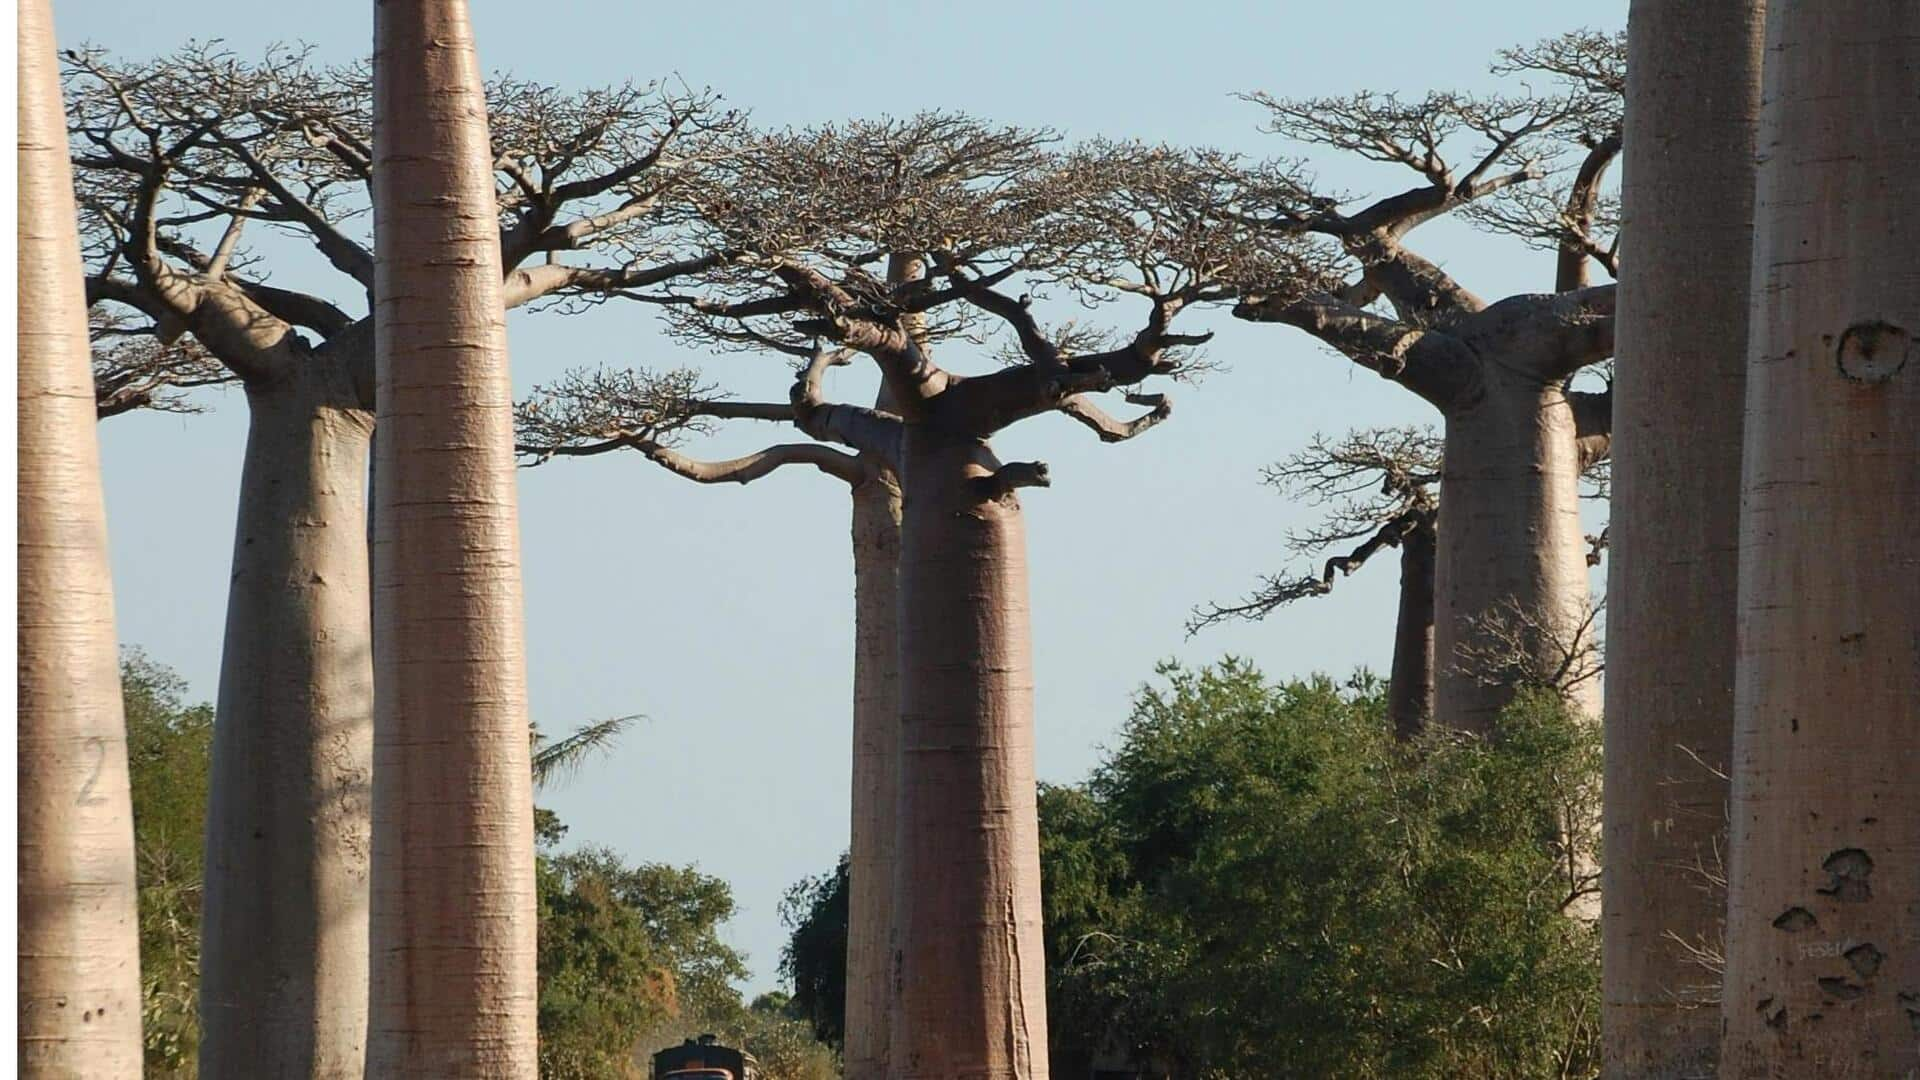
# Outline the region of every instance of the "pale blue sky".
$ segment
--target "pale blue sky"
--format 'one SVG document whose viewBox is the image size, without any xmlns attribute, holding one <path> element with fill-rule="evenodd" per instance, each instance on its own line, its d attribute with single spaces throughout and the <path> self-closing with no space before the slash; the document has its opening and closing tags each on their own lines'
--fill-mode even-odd
<svg viewBox="0 0 1920 1080">
<path fill-rule="evenodd" d="M 647 714 L 614 753 L 541 799 L 571 825 L 571 841 L 610 845 L 632 859 L 692 863 L 731 882 L 740 910 L 726 934 L 749 955 L 754 990 L 772 987 L 783 933 L 775 906 L 789 883 L 830 867 L 847 843 L 851 593 L 845 488 L 811 471 L 788 471 L 744 488 L 698 488 L 630 455 L 523 470 L 521 496 L 532 707 L 547 731 L 614 714 Z M 670 75 L 713 87 L 764 125 L 796 125 L 941 107 L 1064 132 L 1212 145 L 1262 156 L 1288 151 L 1232 93 L 1260 88 L 1288 96 L 1490 86 L 1484 67 L 1495 50 L 1582 26 L 1618 29 L 1625 2 L 1376 0 L 1365 7 L 1283 0 L 1187 3 L 884 2 L 644 4 L 612 0 L 474 1 L 483 65 L 569 88 Z M 1280 537 L 1309 516 L 1258 485 L 1258 466 L 1300 448 L 1315 431 L 1432 419 L 1412 397 L 1333 357 L 1291 329 L 1243 326 L 1212 312 L 1193 322 L 1220 330 L 1209 355 L 1230 368 L 1195 387 L 1177 387 L 1174 419 L 1133 443 L 1109 448 L 1063 417 L 1033 420 L 996 440 L 1003 457 L 1048 460 L 1056 486 L 1027 494 L 1036 650 L 1038 771 L 1043 780 L 1080 779 L 1125 716 L 1129 695 L 1164 657 L 1202 663 L 1233 651 L 1278 675 L 1387 665 L 1396 573 L 1390 561 L 1261 624 L 1217 629 L 1188 642 L 1181 627 L 1192 604 L 1236 596 L 1285 560 Z M 119 417 L 102 428 L 121 638 L 180 670 L 202 698 L 215 689 L 245 409 L 237 394 L 212 396 L 209 415 Z M 88 41 L 141 57 L 214 36 L 246 56 L 275 41 L 306 40 L 330 61 L 367 51 L 371 5 L 220 0 L 75 0 L 57 5 L 62 46 Z M 522 391 L 572 365 L 700 365 L 744 396 L 784 396 L 785 368 L 774 358 L 691 354 L 658 335 L 646 312 L 609 306 L 581 316 L 517 315 L 511 321 L 515 382 Z M 1444 222 L 1421 230 L 1418 246 L 1484 295 L 1549 288 L 1551 257 Z M 1405 177 L 1322 158 L 1322 174 L 1349 187 L 1405 183 Z M 722 436 L 698 451 L 738 452 L 780 434 L 770 427 Z M 867 396 L 865 372 L 847 372 L 830 391 Z"/>
</svg>

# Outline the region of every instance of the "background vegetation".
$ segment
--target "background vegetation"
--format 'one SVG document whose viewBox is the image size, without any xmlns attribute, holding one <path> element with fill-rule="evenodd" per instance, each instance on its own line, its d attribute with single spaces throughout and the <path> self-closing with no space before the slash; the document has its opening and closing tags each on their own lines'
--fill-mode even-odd
<svg viewBox="0 0 1920 1080">
<path fill-rule="evenodd" d="M 1084 1078 L 1093 1066 L 1141 1068 L 1154 1077 L 1586 1077 L 1598 1071 L 1599 950 L 1596 927 L 1564 911 L 1593 870 L 1590 852 L 1570 849 L 1561 837 L 1586 835 L 1598 818 L 1599 734 L 1548 693 L 1527 693 L 1504 715 L 1500 737 L 1486 741 L 1436 733 L 1409 744 L 1394 739 L 1381 686 L 1370 677 L 1273 682 L 1247 662 L 1231 659 L 1197 671 L 1167 665 L 1138 696 L 1116 746 L 1085 783 L 1044 787 L 1040 796 L 1053 1074 Z M 796 988 L 794 1003 L 823 1039 L 835 1039 L 843 992 L 846 867 L 799 884 L 787 904 L 792 938 L 784 962 Z"/>
</svg>

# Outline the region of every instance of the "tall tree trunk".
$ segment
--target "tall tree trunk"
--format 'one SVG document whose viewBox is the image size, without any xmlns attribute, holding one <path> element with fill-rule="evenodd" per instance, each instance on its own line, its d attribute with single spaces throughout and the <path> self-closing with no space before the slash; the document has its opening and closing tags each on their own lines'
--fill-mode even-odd
<svg viewBox="0 0 1920 1080">
<path fill-rule="evenodd" d="M 533 1077 L 536 1069 L 536 995 L 532 809 L 511 410 L 496 212 L 483 91 L 466 5 L 458 0 L 376 0 L 374 75 L 377 156 L 374 171 L 378 439 L 375 499 L 375 744 L 369 1071 L 378 1076 Z"/>
<path fill-rule="evenodd" d="M 1492 731 L 1520 676 L 1546 678 L 1561 665 L 1561 650 L 1574 642 L 1587 618 L 1589 596 L 1585 544 L 1578 502 L 1579 457 L 1572 410 L 1562 389 L 1486 363 L 1481 394 L 1472 402 L 1447 414 L 1436 549 L 1435 722 L 1452 729 L 1484 734 Z M 1592 680 L 1571 689 L 1569 701 L 1591 714 L 1599 712 Z M 1527 623 L 1515 637 L 1525 642 L 1521 656 L 1506 649 L 1489 627 L 1511 627 Z"/>
<path fill-rule="evenodd" d="M 18 414 L 18 972 L 19 1072 L 28 1078 L 134 1078 L 142 1068 L 134 842 L 82 270 L 51 10 L 46 0 L 23 0 L 18 6 L 17 218 Z"/>
<path fill-rule="evenodd" d="M 340 367 L 316 361 L 269 385 L 248 388 L 251 423 L 243 471 L 210 779 L 201 962 L 201 1077 L 359 1077 L 364 1067 L 367 997 L 368 858 L 373 696 L 363 490 L 373 418 Z"/>
<path fill-rule="evenodd" d="M 1628 115 L 1624 147 L 1625 242 L 1632 262 L 1619 287 L 1608 593 L 1609 647 L 1605 731 L 1603 943 L 1603 1042 L 1607 1077 L 1655 1080 L 1713 1076 L 1719 1040 L 1718 979 L 1694 950 L 1719 951 L 1726 908 L 1721 879 L 1726 830 L 1726 770 L 1732 742 L 1741 444 L 1752 245 L 1755 124 L 1759 111 L 1764 0 L 1634 0 L 1629 18 Z"/>
<path fill-rule="evenodd" d="M 1025 543 L 1020 507 L 1011 493 L 992 498 L 980 481 L 998 466 L 985 444 L 909 423 L 902 452 L 903 519 L 900 573 L 902 696 L 898 861 L 895 872 L 896 945 L 890 1070 L 900 1080 L 1042 1078 L 1047 1075 L 1037 811 L 1033 758 L 1032 672 Z"/>
<path fill-rule="evenodd" d="M 1425 728 L 1432 716 L 1434 704 L 1435 592 L 1436 539 L 1432 518 L 1411 529 L 1401 542 L 1399 599 L 1389 685 L 1389 714 L 1398 737 L 1409 740 Z"/>
<path fill-rule="evenodd" d="M 900 550 L 901 496 L 897 480 L 877 466 L 872 477 L 853 488 L 852 548 L 855 577 L 855 650 L 850 887 L 844 1030 L 844 1056 L 846 1080 L 885 1080 L 887 1073 L 891 987 L 887 976 L 891 957 L 895 811 L 897 799 L 900 714 L 897 575 Z"/>
<path fill-rule="evenodd" d="M 1904 1077 L 1920 1073 L 1920 673 L 1920 345 L 1920 216 L 1920 6 L 1877 0 L 1776 0 L 1769 4 L 1756 218 L 1741 547 L 1722 1077 Z"/>
</svg>

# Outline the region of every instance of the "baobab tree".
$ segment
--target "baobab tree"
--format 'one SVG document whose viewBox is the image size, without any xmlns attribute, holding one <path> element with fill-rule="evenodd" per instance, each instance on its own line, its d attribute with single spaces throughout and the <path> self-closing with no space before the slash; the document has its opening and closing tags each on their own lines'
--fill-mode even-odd
<svg viewBox="0 0 1920 1080">
<path fill-rule="evenodd" d="M 366 1029 L 368 824 L 373 710 L 365 489 L 374 407 L 373 325 L 369 303 L 376 251 L 366 223 L 375 143 L 366 66 L 318 67 L 303 53 L 274 52 L 251 64 L 211 46 L 192 46 L 152 62 L 120 63 L 98 52 L 69 53 L 70 131 L 87 243 L 89 297 L 136 343 L 116 348 L 204 351 L 243 387 L 249 413 L 217 713 L 203 923 L 201 1063 L 205 1076 L 358 1075 Z M 702 162 L 735 121 L 709 94 L 657 86 L 620 86 L 572 94 L 504 78 L 489 85 L 503 303 L 574 310 L 603 295 L 645 287 L 701 263 L 669 238 Z M 333 274 L 340 288 L 303 291 L 272 283 L 275 268 Z"/>
<path fill-rule="evenodd" d="M 1606 1075 L 1620 1079 L 1712 1076 L 1719 1043 L 1719 973 L 1702 960 L 1719 954 L 1725 914 L 1726 774 L 1732 741 L 1740 482 L 1753 224 L 1754 134 L 1760 103 L 1762 0 L 1634 0 L 1629 17 L 1628 117 L 1623 150 L 1622 215 L 1634 269 L 1621 281 L 1614 384 L 1613 503 L 1608 591 L 1610 640 L 1605 735 L 1602 1031 Z"/>
<path fill-rule="evenodd" d="M 1590 620 L 1584 535 L 1577 510 L 1582 463 L 1604 453 L 1610 421 L 1606 394 L 1572 389 L 1573 377 L 1611 356 L 1614 287 L 1589 284 L 1591 266 L 1613 269 L 1618 253 L 1602 238 L 1604 177 L 1619 148 L 1619 41 L 1584 33 L 1505 53 L 1497 70 L 1548 74 L 1572 84 L 1562 93 L 1483 97 L 1437 92 L 1415 102 L 1368 92 L 1342 98 L 1298 101 L 1255 95 L 1279 135 L 1411 169 L 1421 180 L 1408 190 L 1363 203 L 1316 190 L 1294 165 L 1247 170 L 1241 204 L 1246 219 L 1276 233 L 1325 237 L 1343 252 L 1352 278 L 1342 287 L 1267 295 L 1258 281 L 1242 287 L 1233 314 L 1248 321 L 1281 323 L 1305 331 L 1352 362 L 1400 384 L 1438 410 L 1444 422 L 1442 493 L 1436 529 L 1435 722 L 1460 730 L 1488 732 L 1513 689 L 1463 670 L 1460 658 L 1477 648 L 1476 629 L 1511 608 L 1542 630 L 1535 667 L 1552 668 L 1558 641 L 1573 640 Z M 1553 291 L 1486 301 L 1406 243 L 1414 228 L 1444 214 L 1469 212 L 1488 226 L 1552 244 L 1560 253 Z M 1448 161 L 1457 143 L 1479 142 L 1463 171 Z M 1566 181 L 1543 196 L 1528 189 L 1552 176 L 1557 162 Z M 1594 712 L 1593 683 L 1587 680 L 1572 696 L 1577 705 Z"/>
<path fill-rule="evenodd" d="M 1920 7 L 1864 0 L 1771 0 L 1767 12 L 1757 181 L 1741 527 L 1729 882 L 1720 1076 L 1905 1076 L 1920 1071 L 1920 882 L 1920 786 L 1920 564 L 1910 540 L 1920 523 L 1920 275 L 1913 258 L 1920 232 L 1912 206 L 1920 190 Z"/>
<path fill-rule="evenodd" d="M 51 9 L 46 0 L 23 0 L 17 7 L 18 108 L 17 112 L 18 516 L 18 1071 L 28 1078 L 135 1078 L 142 1066 L 134 849 L 125 729 L 120 692 L 104 505 L 100 481 L 81 256 L 64 134 Z"/>
<path fill-rule="evenodd" d="M 793 403 L 744 403 L 718 399 L 689 372 L 667 373 L 575 371 L 518 407 L 518 448 L 537 464 L 555 456 L 583 456 L 633 449 L 673 474 L 701 483 L 750 483 L 786 465 L 809 465 L 845 483 L 851 497 L 851 536 L 855 609 L 848 921 L 842 1059 L 848 1080 L 883 1080 L 888 1074 L 892 908 L 899 721 L 898 568 L 901 493 L 898 479 L 876 455 L 847 453 L 824 442 L 783 443 L 728 461 L 696 461 L 675 446 L 710 421 L 729 419 L 798 422 Z M 924 265 L 911 257 L 894 256 L 888 262 L 888 281 L 896 286 L 924 274 Z M 924 351 L 934 346 L 924 319 L 906 323 Z M 875 408 L 888 404 L 884 387 Z"/>
<path fill-rule="evenodd" d="M 1218 213 L 1190 213 L 1195 189 L 1216 183 L 1218 164 L 1159 148 L 1098 143 L 1068 155 L 1046 154 L 1029 133 L 989 128 L 958 116 L 927 116 L 768 137 L 741 154 L 725 192 L 702 207 L 715 246 L 746 253 L 666 304 L 676 333 L 708 343 L 808 353 L 791 400 L 801 429 L 883 461 L 903 485 L 899 579 L 901 709 L 890 1076 L 1038 1077 L 1046 1074 L 1025 553 L 1018 490 L 1050 482 L 1041 462 L 1002 462 L 991 449 L 992 435 L 1028 417 L 1063 411 L 1112 439 L 1145 429 L 1165 415 L 1164 402 L 1137 394 L 1148 413 L 1124 422 L 1099 409 L 1093 396 L 1179 371 L 1182 350 L 1205 339 L 1172 330 L 1172 319 L 1192 305 L 1221 298 L 1219 282 L 1237 274 L 1302 281 L 1314 252 L 1294 238 L 1259 236 Z M 1079 326 L 1046 328 L 1031 298 L 1051 286 L 1092 304 L 1127 299 L 1145 310 L 1136 330 L 1110 338 Z M 1016 342 L 1011 364 L 965 375 L 934 362 L 922 337 L 997 332 Z M 889 399 L 882 409 L 827 402 L 819 389 L 826 368 L 852 354 L 878 367 Z M 927 274 L 890 282 L 878 269 L 903 252 L 921 261 Z"/>
<path fill-rule="evenodd" d="M 898 613 L 897 576 L 901 498 L 899 482 L 879 457 L 840 450 L 827 442 L 784 442 L 729 460 L 698 460 L 679 449 L 689 436 L 701 434 L 714 420 L 747 419 L 801 423 L 792 402 L 739 402 L 719 398 L 691 372 L 654 373 L 598 370 L 570 372 L 558 382 L 541 388 L 517 410 L 518 449 L 536 464 L 554 458 L 634 450 L 670 473 L 702 484 L 748 484 L 787 466 L 809 466 L 841 482 L 850 497 L 852 562 L 854 573 L 854 647 L 849 885 L 843 1061 L 848 1080 L 883 1080 L 887 1075 L 890 949 L 899 712 Z"/>
<path fill-rule="evenodd" d="M 1331 593 L 1337 581 L 1360 570 L 1372 558 L 1390 547 L 1400 551 L 1400 577 L 1389 685 L 1388 715 L 1400 737 L 1409 738 L 1424 728 L 1432 714 L 1434 678 L 1434 554 L 1441 453 L 1440 439 L 1428 429 L 1360 429 L 1335 440 L 1317 435 L 1306 449 L 1263 470 L 1264 481 L 1287 496 L 1328 508 L 1322 523 L 1284 538 L 1287 547 L 1298 556 L 1324 560 L 1306 571 L 1264 577 L 1254 592 L 1236 603 L 1209 605 L 1196 611 L 1188 626 L 1189 634 L 1229 619 L 1261 619 L 1296 601 Z"/>
<path fill-rule="evenodd" d="M 1263 481 L 1289 497 L 1326 509 L 1321 523 L 1283 538 L 1288 550 L 1317 562 L 1303 570 L 1263 576 L 1255 589 L 1237 602 L 1198 606 L 1188 624 L 1189 635 L 1229 619 L 1261 620 L 1297 601 L 1331 594 L 1337 584 L 1389 548 L 1399 550 L 1400 574 L 1388 692 L 1388 717 L 1403 740 L 1419 734 L 1432 718 L 1434 686 L 1434 573 L 1442 442 L 1437 434 L 1426 428 L 1357 429 L 1336 440 L 1317 434 L 1305 450 L 1263 469 Z M 1603 439 L 1583 448 L 1583 497 L 1605 499 L 1609 474 Z M 1587 564 L 1598 565 L 1606 545 L 1606 529 L 1588 537 Z M 1564 686 L 1568 680 L 1554 668 L 1528 672 L 1544 685 Z"/>
<path fill-rule="evenodd" d="M 373 483 L 375 717 L 367 1071 L 378 1076 L 528 1077 L 537 1071 L 534 840 L 518 529 L 501 245 L 484 86 L 464 0 L 376 0 L 374 21 L 372 198 L 376 251 L 372 284 L 379 439 Z"/>
</svg>

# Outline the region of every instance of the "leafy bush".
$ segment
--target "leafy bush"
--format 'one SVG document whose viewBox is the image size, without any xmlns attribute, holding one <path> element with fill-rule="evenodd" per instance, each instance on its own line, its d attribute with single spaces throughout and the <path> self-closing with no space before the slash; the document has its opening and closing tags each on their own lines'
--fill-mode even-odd
<svg viewBox="0 0 1920 1080">
<path fill-rule="evenodd" d="M 1584 853 L 1570 859 L 1560 837 L 1590 835 L 1598 804 L 1598 734 L 1549 695 L 1523 694 L 1490 741 L 1435 733 L 1408 745 L 1393 739 L 1377 686 L 1363 678 L 1343 688 L 1323 679 L 1274 685 L 1245 663 L 1231 661 L 1196 672 L 1163 667 L 1163 685 L 1141 691 L 1117 749 L 1085 785 L 1043 792 L 1042 817 L 1055 1065 L 1065 1073 L 1105 1052 L 1183 1076 L 1408 1077 L 1560 1077 L 1592 1074 L 1597 1050 L 1598 941 L 1596 928 L 1564 911 L 1593 869 Z"/>
</svg>

